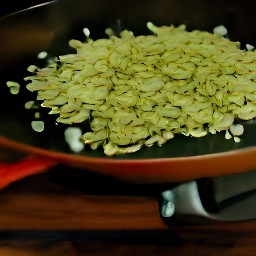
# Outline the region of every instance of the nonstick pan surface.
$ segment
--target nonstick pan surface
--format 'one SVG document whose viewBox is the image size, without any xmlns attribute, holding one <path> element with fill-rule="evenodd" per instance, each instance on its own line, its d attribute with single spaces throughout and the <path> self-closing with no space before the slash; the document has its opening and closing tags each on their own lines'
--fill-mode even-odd
<svg viewBox="0 0 256 256">
<path fill-rule="evenodd" d="M 255 36 L 256 24 L 252 13 L 254 2 L 247 3 L 236 1 L 178 1 L 174 0 L 150 1 L 110 1 L 98 0 L 94 1 L 64 0 L 40 5 L 0 19 L 0 33 L 1 37 L 0 48 L 0 71 L 1 75 L 0 100 L 1 123 L 0 128 L 0 144 L 9 147 L 35 155 L 47 157 L 62 163 L 81 168 L 140 182 L 165 182 L 180 181 L 248 171 L 256 169 L 256 137 L 255 133 L 256 122 L 252 121 L 243 123 L 245 131 L 241 138 L 241 142 L 237 143 L 233 140 L 226 140 L 223 133 L 208 135 L 202 138 L 193 138 L 179 135 L 162 146 L 144 147 L 136 153 L 111 157 L 105 156 L 102 150 L 93 151 L 87 147 L 82 153 L 76 154 L 71 152 L 64 140 L 63 132 L 66 127 L 62 125 L 55 125 L 55 117 L 50 117 L 44 110 L 40 110 L 46 126 L 42 133 L 34 132 L 31 128 L 30 123 L 34 114 L 33 110 L 25 110 L 24 105 L 28 100 L 34 100 L 36 96 L 26 91 L 23 77 L 28 75 L 26 69 L 31 63 L 40 66 L 45 66 L 44 61 L 36 59 L 37 54 L 41 51 L 47 51 L 52 57 L 71 52 L 67 42 L 72 38 L 83 40 L 84 36 L 82 30 L 85 26 L 90 29 L 92 38 L 96 39 L 104 36 L 105 27 L 113 27 L 117 32 L 121 29 L 131 29 L 136 35 L 148 33 L 146 26 L 147 21 L 151 21 L 157 25 L 186 24 L 189 30 L 196 29 L 212 31 L 214 27 L 221 24 L 226 26 L 231 40 L 239 41 L 244 45 L 248 43 L 256 45 L 256 40 Z M 24 85 L 18 95 L 11 95 L 5 85 L 8 80 L 17 81 Z"/>
</svg>

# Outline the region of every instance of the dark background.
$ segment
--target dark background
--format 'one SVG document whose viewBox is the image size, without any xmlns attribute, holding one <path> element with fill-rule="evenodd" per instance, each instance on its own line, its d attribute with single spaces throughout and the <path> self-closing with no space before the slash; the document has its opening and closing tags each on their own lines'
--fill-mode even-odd
<svg viewBox="0 0 256 256">
<path fill-rule="evenodd" d="M 4 16 L 23 9 L 28 8 L 32 6 L 46 2 L 49 2 L 46 0 L 19 0 L 21 1 L 13 0 L 1 0 L 0 3 L 0 16 Z"/>
</svg>

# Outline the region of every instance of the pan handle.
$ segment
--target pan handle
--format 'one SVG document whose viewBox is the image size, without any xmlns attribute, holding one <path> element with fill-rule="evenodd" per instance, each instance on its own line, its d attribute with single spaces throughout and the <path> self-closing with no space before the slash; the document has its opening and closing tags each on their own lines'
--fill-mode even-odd
<svg viewBox="0 0 256 256">
<path fill-rule="evenodd" d="M 26 177 L 45 172 L 57 164 L 56 162 L 50 159 L 31 155 L 31 156 L 26 157 L 19 161 L 15 163 L 0 163 L 0 189 L 4 188 L 12 183 L 22 179 Z"/>
</svg>

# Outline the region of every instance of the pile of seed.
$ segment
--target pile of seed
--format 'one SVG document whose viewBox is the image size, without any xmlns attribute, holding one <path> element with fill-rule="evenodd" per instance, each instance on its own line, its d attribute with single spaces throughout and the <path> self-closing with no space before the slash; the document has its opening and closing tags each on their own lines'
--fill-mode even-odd
<svg viewBox="0 0 256 256">
<path fill-rule="evenodd" d="M 57 122 L 68 124 L 77 124 L 89 120 L 91 129 L 82 136 L 83 141 L 94 149 L 103 146 L 105 154 L 110 155 L 133 152 L 140 149 L 144 145 L 150 146 L 155 143 L 161 145 L 179 133 L 189 136 L 200 137 L 222 131 L 226 131 L 226 139 L 233 137 L 238 142 L 238 136 L 243 133 L 243 127 L 237 123 L 241 120 L 253 119 L 256 115 L 256 52 L 252 50 L 241 50 L 239 42 L 233 42 L 217 34 L 197 30 L 188 32 L 183 24 L 177 27 L 171 26 L 158 27 L 148 22 L 148 27 L 154 34 L 136 36 L 130 31 L 124 30 L 119 37 L 110 34 L 109 38 L 94 40 L 88 38 L 85 43 L 77 40 L 70 40 L 70 46 L 76 49 L 76 53 L 60 56 L 57 61 L 42 69 L 31 65 L 28 70 L 35 74 L 24 79 L 29 82 L 27 89 L 38 93 L 37 100 L 42 101 L 42 106 L 51 109 L 49 114 L 58 114 Z"/>
</svg>

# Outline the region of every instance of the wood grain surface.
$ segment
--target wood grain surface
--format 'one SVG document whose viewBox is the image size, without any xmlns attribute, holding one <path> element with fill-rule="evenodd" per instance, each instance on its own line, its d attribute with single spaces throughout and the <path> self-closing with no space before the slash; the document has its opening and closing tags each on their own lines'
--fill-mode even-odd
<svg viewBox="0 0 256 256">
<path fill-rule="evenodd" d="M 167 224 L 159 217 L 159 205 L 157 199 L 160 192 L 172 184 L 164 184 L 160 186 L 140 185 L 130 183 L 104 176 L 62 166 L 57 166 L 45 173 L 26 178 L 11 185 L 0 191 L 0 256 L 11 256 L 15 255 L 22 256 L 46 256 L 115 255 L 203 255 L 212 256 L 216 255 L 253 256 L 256 250 L 256 221 L 229 222 L 212 222 L 196 218 L 192 216 L 182 216 L 175 221 Z M 9 162 L 16 161 L 25 155 L 0 149 L 0 161 Z"/>
</svg>

